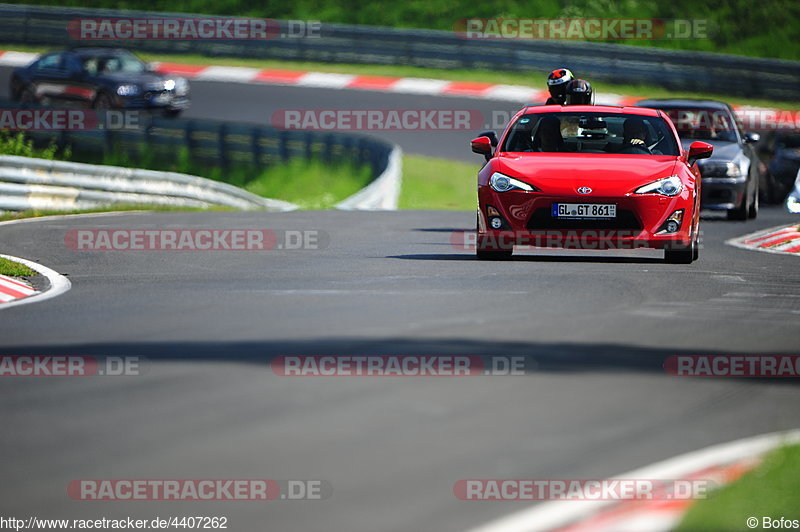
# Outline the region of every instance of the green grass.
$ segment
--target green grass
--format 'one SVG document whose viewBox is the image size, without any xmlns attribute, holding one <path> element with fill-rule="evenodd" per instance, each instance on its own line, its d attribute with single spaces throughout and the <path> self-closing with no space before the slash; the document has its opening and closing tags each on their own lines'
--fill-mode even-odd
<svg viewBox="0 0 800 532">
<path fill-rule="evenodd" d="M 15 277 L 24 277 L 36 275 L 36 272 L 22 264 L 0 257 L 0 275 L 3 275 Z"/>
<path fill-rule="evenodd" d="M 707 20 L 710 28 L 707 38 L 676 40 L 643 40 L 618 42 L 632 45 L 731 53 L 761 57 L 800 58 L 800 44 L 796 29 L 800 20 L 800 4 L 795 0 L 771 0 L 767 2 L 754 2 L 750 0 L 724 0 L 716 2 L 698 2 L 694 0 L 556 0 L 487 0 L 481 3 L 470 0 L 414 0 L 403 2 L 376 2 L 372 0 L 297 0 L 290 2 L 279 0 L 265 0 L 258 2 L 247 0 L 183 0 L 179 3 L 166 0 L 26 0 L 30 4 L 71 6 L 196 13 L 285 19 L 320 20 L 324 22 L 414 28 L 427 28 L 453 31 L 454 23 L 463 18 L 631 18 L 698 19 Z"/>
<path fill-rule="evenodd" d="M 34 147 L 32 140 L 26 138 L 25 134 L 21 132 L 13 134 L 6 130 L 0 130 L 0 155 L 32 157 L 50 160 L 55 158 L 57 151 L 56 145 L 53 145 L 40 149 Z M 69 158 L 69 153 L 67 153 L 65 158 Z"/>
<path fill-rule="evenodd" d="M 372 181 L 369 166 L 358 167 L 352 164 L 330 165 L 317 160 L 294 159 L 283 165 L 269 168 L 263 171 L 254 179 L 244 185 L 245 189 L 257 195 L 291 202 L 303 209 L 326 209 L 360 190 Z"/>
<path fill-rule="evenodd" d="M 749 530 L 746 521 L 749 517 L 755 517 L 760 521 L 757 530 L 763 530 L 761 520 L 764 515 L 778 520 L 782 517 L 791 520 L 800 520 L 800 444 L 781 448 L 768 455 L 763 464 L 738 480 L 722 488 L 708 499 L 699 502 L 693 505 L 675 532 L 729 532 Z"/>
<path fill-rule="evenodd" d="M 399 209 L 430 210 L 474 210 L 477 205 L 477 173 L 480 169 L 480 163 L 477 155 L 475 164 L 471 164 L 415 155 L 403 155 L 403 179 L 399 203 Z"/>
</svg>

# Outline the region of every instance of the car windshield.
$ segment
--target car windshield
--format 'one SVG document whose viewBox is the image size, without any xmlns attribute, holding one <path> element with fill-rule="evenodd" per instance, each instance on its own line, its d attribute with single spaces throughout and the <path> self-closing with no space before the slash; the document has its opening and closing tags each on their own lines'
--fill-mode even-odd
<svg viewBox="0 0 800 532">
<path fill-rule="evenodd" d="M 610 154 L 664 155 L 676 156 L 680 154 L 680 149 L 667 123 L 660 117 L 622 113 L 582 112 L 559 112 L 557 113 L 536 113 L 524 114 L 517 118 L 505 140 L 502 151 L 515 152 L 556 152 Z"/>
<path fill-rule="evenodd" d="M 670 117 L 678 132 L 680 137 L 684 139 L 713 140 L 732 142 L 737 142 L 736 126 L 729 111 L 725 109 L 709 109 L 682 107 L 678 108 L 661 109 Z"/>
<path fill-rule="evenodd" d="M 87 72 L 94 75 L 98 74 L 121 73 L 140 73 L 146 71 L 146 65 L 135 56 L 124 54 L 117 54 L 113 55 L 104 55 L 87 57 L 83 59 L 83 65 Z"/>
</svg>

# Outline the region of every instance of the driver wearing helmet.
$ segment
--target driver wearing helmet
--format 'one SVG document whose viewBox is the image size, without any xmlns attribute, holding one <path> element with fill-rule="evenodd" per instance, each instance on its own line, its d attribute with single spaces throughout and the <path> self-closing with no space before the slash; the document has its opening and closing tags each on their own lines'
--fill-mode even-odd
<svg viewBox="0 0 800 532">
<path fill-rule="evenodd" d="M 566 87 L 574 78 L 574 77 L 570 70 L 562 68 L 554 70 L 548 75 L 547 83 L 550 96 L 544 105 L 564 105 L 566 102 Z"/>
<path fill-rule="evenodd" d="M 581 79 L 574 79 L 565 86 L 565 105 L 593 105 L 594 101 L 594 94 L 592 86 L 588 81 Z"/>
</svg>

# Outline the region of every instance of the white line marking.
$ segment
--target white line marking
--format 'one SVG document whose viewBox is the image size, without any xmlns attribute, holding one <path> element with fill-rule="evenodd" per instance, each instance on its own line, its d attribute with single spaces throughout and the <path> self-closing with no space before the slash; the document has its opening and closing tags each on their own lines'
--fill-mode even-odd
<svg viewBox="0 0 800 532">
<path fill-rule="evenodd" d="M 0 54 L 0 65 L 9 66 L 26 66 L 36 60 L 40 54 L 34 53 L 9 51 Z"/>
<path fill-rule="evenodd" d="M 0 310 L 6 309 L 15 306 L 44 301 L 53 298 L 66 292 L 71 288 L 71 283 L 67 278 L 51 269 L 32 261 L 12 256 L 0 254 L 0 257 L 23 264 L 48 279 L 50 287 L 44 291 L 37 294 L 0 305 Z"/>
<path fill-rule="evenodd" d="M 246 82 L 254 80 L 261 71 L 261 69 L 241 67 L 210 66 L 196 75 L 194 79 L 203 80 L 208 80 L 238 82 Z"/>
<path fill-rule="evenodd" d="M 612 478 L 623 479 L 677 479 L 714 466 L 733 463 L 746 458 L 763 454 L 781 445 L 800 443 L 800 428 L 791 431 L 771 433 L 711 446 L 700 450 L 688 453 Z M 604 507 L 615 503 L 617 501 L 551 501 L 510 515 L 470 531 L 471 532 L 543 532 L 574 523 L 594 513 Z"/>
<path fill-rule="evenodd" d="M 331 73 L 322 73 L 310 72 L 297 79 L 296 84 L 300 86 L 339 89 L 344 88 L 356 78 L 355 75 Z"/>
<path fill-rule="evenodd" d="M 416 94 L 433 94 L 438 95 L 451 83 L 450 81 L 424 78 L 400 78 L 389 90 L 389 92 Z"/>
<path fill-rule="evenodd" d="M 527 103 L 533 103 L 539 96 L 541 91 L 533 89 L 529 87 L 514 85 L 504 85 L 496 85 L 484 91 L 483 96 L 488 99 L 504 100 Z"/>
<path fill-rule="evenodd" d="M 800 256 L 800 253 L 791 253 L 775 249 L 758 247 L 758 244 L 746 244 L 745 241 L 759 238 L 775 232 L 795 227 L 796 227 L 796 224 L 785 225 L 777 226 L 730 239 L 724 243 L 737 248 L 755 251 L 784 255 L 791 255 Z"/>
</svg>

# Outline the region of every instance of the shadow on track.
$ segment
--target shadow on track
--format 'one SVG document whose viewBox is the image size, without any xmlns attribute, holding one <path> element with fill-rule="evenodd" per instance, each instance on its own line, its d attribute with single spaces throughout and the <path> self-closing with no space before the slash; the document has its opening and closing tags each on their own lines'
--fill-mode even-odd
<svg viewBox="0 0 800 532">
<path fill-rule="evenodd" d="M 182 342 L 168 343 L 103 343 L 53 347 L 29 346 L 14 348 L 0 348 L 0 356 L 41 355 L 55 356 L 82 355 L 100 358 L 132 356 L 141 357 L 151 361 L 206 362 L 220 362 L 254 364 L 268 370 L 270 361 L 279 356 L 383 356 L 396 355 L 439 356 L 443 355 L 480 357 L 486 362 L 495 357 L 524 356 L 528 374 L 555 373 L 616 373 L 635 372 L 657 374 L 673 379 L 664 369 L 665 362 L 671 356 L 689 355 L 740 356 L 744 353 L 630 346 L 619 344 L 583 344 L 481 341 L 454 339 L 413 339 L 396 337 L 379 339 L 341 338 L 255 342 L 203 343 Z M 749 378 L 748 381 L 763 381 L 772 384 L 798 385 L 800 379 L 761 379 Z M 704 378 L 696 378 L 699 383 Z"/>
<path fill-rule="evenodd" d="M 609 256 L 584 256 L 562 255 L 528 255 L 522 254 L 513 256 L 508 261 L 496 261 L 497 263 L 510 262 L 564 262 L 577 263 L 581 262 L 594 263 L 627 263 L 631 264 L 635 263 L 666 264 L 663 259 L 652 257 L 631 257 Z M 471 254 L 417 254 L 388 256 L 385 258 L 396 259 L 413 260 L 446 261 L 478 261 L 473 253 Z"/>
</svg>

